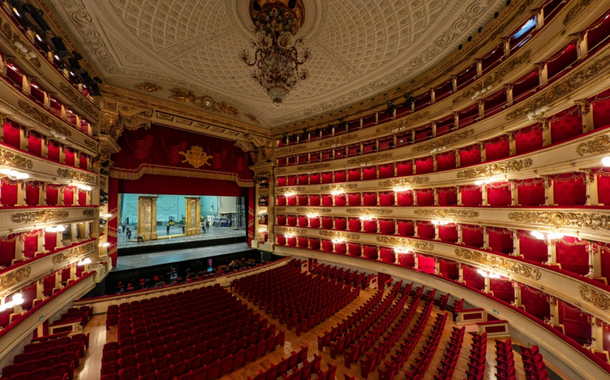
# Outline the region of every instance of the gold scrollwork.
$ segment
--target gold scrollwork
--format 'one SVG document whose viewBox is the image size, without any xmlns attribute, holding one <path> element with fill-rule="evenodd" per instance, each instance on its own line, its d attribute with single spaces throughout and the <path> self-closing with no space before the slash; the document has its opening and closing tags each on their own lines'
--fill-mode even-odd
<svg viewBox="0 0 610 380">
<path fill-rule="evenodd" d="M 69 215 L 68 211 L 62 210 L 44 210 L 42 211 L 35 211 L 19 213 L 13 214 L 11 219 L 13 223 L 32 223 L 41 222 L 43 223 L 66 219 Z"/>
<path fill-rule="evenodd" d="M 313 164 L 297 167 L 298 171 L 313 171 L 322 169 L 330 167 L 332 165 L 329 163 L 319 163 L 317 164 Z"/>
<path fill-rule="evenodd" d="M 282 207 L 275 207 L 274 210 L 276 212 L 285 212 L 286 210 L 286 208 Z"/>
<path fill-rule="evenodd" d="M 286 233 L 290 234 L 295 233 L 295 229 L 293 228 L 282 227 L 276 226 L 274 229 L 276 233 Z"/>
<path fill-rule="evenodd" d="M 286 154 L 304 151 L 307 150 L 307 146 L 302 144 L 298 144 L 300 145 L 295 145 L 277 149 L 276 152 L 276 156 L 280 156 Z"/>
<path fill-rule="evenodd" d="M 88 113 L 98 118 L 99 116 L 99 112 L 96 107 L 95 107 L 72 87 L 67 85 L 60 81 L 60 89 L 74 102 Z"/>
<path fill-rule="evenodd" d="M 578 155 L 583 156 L 586 154 L 600 154 L 610 152 L 610 135 L 602 135 L 596 137 L 593 139 L 580 144 L 577 146 L 576 151 Z"/>
<path fill-rule="evenodd" d="M 531 158 L 520 160 L 511 160 L 504 162 L 497 163 L 489 165 L 484 165 L 476 167 L 463 171 L 457 173 L 457 178 L 470 178 L 487 177 L 495 175 L 508 173 L 520 171 L 529 167 L 534 163 Z"/>
<path fill-rule="evenodd" d="M 347 212 L 351 214 L 378 215 L 388 215 L 393 213 L 393 210 L 389 209 L 379 208 L 380 209 L 362 208 L 349 208 L 348 207 Z"/>
<path fill-rule="evenodd" d="M 18 101 L 18 104 L 20 107 L 27 115 L 44 124 L 51 129 L 63 135 L 68 137 L 72 135 L 72 133 L 68 127 L 62 125 L 50 116 L 37 109 L 33 107 L 28 103 L 24 101 Z"/>
<path fill-rule="evenodd" d="M 433 140 L 429 142 L 414 147 L 412 152 L 423 152 L 428 151 L 442 147 L 459 141 L 467 138 L 474 135 L 474 129 L 464 130 L 448 136 Z"/>
<path fill-rule="evenodd" d="M 331 209 L 327 208 L 297 208 L 296 211 L 300 213 L 314 214 L 321 213 L 330 213 L 331 211 Z"/>
<path fill-rule="evenodd" d="M 277 188 L 276 191 L 277 194 L 282 194 L 290 192 L 305 191 L 305 188 L 303 187 L 291 187 L 289 188 Z"/>
<path fill-rule="evenodd" d="M 602 310 L 610 310 L 610 297 L 594 288 L 586 285 L 581 285 L 579 289 L 581 298 L 586 301 L 593 304 L 596 307 Z"/>
<path fill-rule="evenodd" d="M 378 242 L 395 246 L 410 247 L 421 250 L 434 251 L 434 244 L 427 242 L 423 241 L 404 238 L 391 237 L 385 236 L 377 236 L 376 239 Z"/>
<path fill-rule="evenodd" d="M 456 256 L 469 260 L 477 262 L 477 263 L 516 274 L 522 276 L 531 278 L 537 282 L 541 277 L 541 273 L 539 269 L 519 262 L 515 260 L 511 260 L 493 255 L 484 253 L 461 248 L 456 248 L 455 251 Z"/>
<path fill-rule="evenodd" d="M 371 163 L 380 160 L 390 158 L 392 157 L 392 153 L 380 153 L 382 154 L 369 155 L 356 158 L 348 160 L 348 164 L 352 165 L 357 164 L 362 164 Z"/>
<path fill-rule="evenodd" d="M 382 133 L 396 130 L 401 128 L 406 127 L 410 124 L 423 120 L 429 117 L 430 114 L 428 110 L 423 112 L 413 114 L 386 124 L 377 128 L 376 131 L 378 133 Z"/>
<path fill-rule="evenodd" d="M 356 189 L 359 185 L 355 183 L 349 183 L 351 184 L 337 185 L 324 185 L 319 188 L 323 191 L 341 190 L 345 190 Z"/>
<path fill-rule="evenodd" d="M 355 140 L 359 138 L 359 134 L 348 134 L 343 136 L 342 136 L 331 139 L 325 140 L 319 143 L 320 148 L 321 147 L 327 147 L 336 145 L 340 145 L 350 141 Z"/>
<path fill-rule="evenodd" d="M 202 108 L 218 113 L 224 113 L 234 117 L 237 117 L 239 113 L 238 109 L 225 103 L 218 103 L 208 96 L 196 96 L 193 92 L 183 89 L 173 88 L 168 91 L 172 94 L 168 97 L 178 101 L 188 103 L 192 103 Z"/>
<path fill-rule="evenodd" d="M 156 84 L 148 82 L 144 82 L 134 85 L 135 88 L 148 92 L 155 92 L 163 89 L 162 88 L 162 87 Z"/>
<path fill-rule="evenodd" d="M 429 177 L 415 177 L 401 178 L 395 179 L 391 179 L 378 182 L 378 186 L 382 187 L 399 186 L 408 186 L 422 184 L 429 182 Z"/>
<path fill-rule="evenodd" d="M 213 156 L 208 155 L 207 153 L 203 151 L 203 148 L 197 145 L 193 145 L 190 149 L 185 152 L 182 151 L 178 152 L 186 158 L 181 163 L 187 162 L 191 165 L 197 169 L 203 166 L 212 164 L 208 161 L 213 159 Z"/>
<path fill-rule="evenodd" d="M 93 209 L 87 209 L 83 211 L 83 215 L 89 217 L 93 217 L 95 214 L 95 210 Z"/>
<path fill-rule="evenodd" d="M 26 266 L 22 267 L 0 276 L 0 289 L 6 289 L 14 285 L 27 278 L 31 276 L 31 265 Z"/>
<path fill-rule="evenodd" d="M 569 10 L 563 21 L 563 25 L 567 25 L 569 23 L 584 10 L 591 4 L 595 1 L 593 0 L 580 0 L 573 8 Z"/>
<path fill-rule="evenodd" d="M 59 168 L 57 171 L 58 175 L 62 177 L 78 181 L 90 183 L 96 183 L 96 176 L 86 173 L 82 173 L 74 170 Z"/>
<path fill-rule="evenodd" d="M 443 209 L 415 209 L 414 211 L 415 215 L 427 217 L 439 217 L 444 218 L 448 217 L 453 218 L 475 218 L 479 217 L 479 212 L 471 210 L 465 210 Z"/>
<path fill-rule="evenodd" d="M 556 212 L 513 212 L 508 215 L 509 219 L 520 223 L 537 224 L 555 227 L 577 227 L 588 228 L 592 230 L 610 230 L 610 214 L 594 213 L 578 213 Z"/>
<path fill-rule="evenodd" d="M 4 166 L 8 166 L 25 169 L 33 169 L 33 162 L 25 157 L 15 153 L 9 150 L 0 148 L 0 164 Z"/>
<path fill-rule="evenodd" d="M 63 251 L 53 257 L 52 260 L 53 264 L 58 264 L 70 260 L 74 259 L 86 253 L 94 250 L 94 243 L 89 243 L 84 245 Z"/>
<path fill-rule="evenodd" d="M 354 233 L 353 232 L 349 233 L 337 231 L 319 231 L 320 236 L 322 236 L 334 238 L 342 238 L 354 240 L 358 240 L 360 238 L 360 234 Z"/>
</svg>

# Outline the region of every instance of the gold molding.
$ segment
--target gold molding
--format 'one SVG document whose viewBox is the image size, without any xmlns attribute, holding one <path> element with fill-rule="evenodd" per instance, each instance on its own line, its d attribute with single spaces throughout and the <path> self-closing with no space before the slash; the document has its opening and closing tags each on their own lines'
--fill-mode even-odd
<svg viewBox="0 0 610 380">
<path fill-rule="evenodd" d="M 277 194 L 282 194 L 293 191 L 294 192 L 300 191 L 304 191 L 307 190 L 303 187 L 287 187 L 289 188 L 280 187 L 275 190 Z"/>
<path fill-rule="evenodd" d="M 467 130 L 459 131 L 456 133 L 452 133 L 451 135 L 430 141 L 419 146 L 413 147 L 412 151 L 416 153 L 421 152 L 433 150 L 449 144 L 455 143 L 459 141 L 467 138 L 474 135 L 474 129 Z"/>
<path fill-rule="evenodd" d="M 286 212 L 286 208 L 284 207 L 274 207 L 273 209 L 276 213 L 281 212 Z"/>
<path fill-rule="evenodd" d="M 84 210 L 83 213 L 84 216 L 93 217 L 95 214 L 95 210 L 93 209 L 86 209 L 88 210 Z"/>
<path fill-rule="evenodd" d="M 538 281 L 541 277 L 541 273 L 539 269 L 529 265 L 519 262 L 515 260 L 511 260 L 493 255 L 461 248 L 456 248 L 455 251 L 456 256 L 469 260 L 497 269 L 509 272 Z"/>
<path fill-rule="evenodd" d="M 404 247 L 411 247 L 422 250 L 430 251 L 434 251 L 434 244 L 424 241 L 405 238 L 392 237 L 384 236 L 377 236 L 376 240 L 381 243 Z"/>
<path fill-rule="evenodd" d="M 355 233 L 351 232 L 329 231 L 319 231 L 319 235 L 322 236 L 336 238 L 344 238 L 354 240 L 359 240 L 360 238 L 360 234 Z"/>
<path fill-rule="evenodd" d="M 344 190 L 347 190 L 354 189 L 358 188 L 358 184 L 354 183 L 347 183 L 349 184 L 337 185 L 324 185 L 320 187 L 321 191 Z"/>
<path fill-rule="evenodd" d="M 378 182 L 378 186 L 382 187 L 399 186 L 406 186 L 422 184 L 429 182 L 429 177 L 421 177 L 414 176 L 416 177 L 411 177 L 394 179 L 390 179 Z"/>
<path fill-rule="evenodd" d="M 377 154 L 364 156 L 348 160 L 347 162 L 349 165 L 360 164 L 371 163 L 378 160 L 391 158 L 392 157 L 392 153 L 380 153 L 382 154 Z"/>
<path fill-rule="evenodd" d="M 521 223 L 544 225 L 552 227 L 575 227 L 588 228 L 592 230 L 610 230 L 610 214 L 594 213 L 578 213 L 556 212 L 531 212 L 526 211 L 522 212 L 513 212 L 508 215 L 509 219 Z"/>
<path fill-rule="evenodd" d="M 135 88 L 141 90 L 148 92 L 154 92 L 159 91 L 163 89 L 162 87 L 156 84 L 148 82 L 143 82 L 138 84 L 134 85 Z"/>
<path fill-rule="evenodd" d="M 169 98 L 176 100 L 180 102 L 189 103 L 193 104 L 203 109 L 217 113 L 221 113 L 229 115 L 238 119 L 239 111 L 236 107 L 222 102 L 218 103 L 209 96 L 197 96 L 191 91 L 177 88 L 169 89 L 170 94 Z"/>
<path fill-rule="evenodd" d="M 580 0 L 574 7 L 569 10 L 563 21 L 563 25 L 567 25 L 569 23 L 575 18 L 591 4 L 595 1 L 593 0 Z"/>
<path fill-rule="evenodd" d="M 71 86 L 69 86 L 62 82 L 60 82 L 60 90 L 65 94 L 75 103 L 86 112 L 91 115 L 98 119 L 99 119 L 100 115 L 99 109 L 90 102 L 83 97 L 83 95 L 79 94 L 76 89 Z"/>
<path fill-rule="evenodd" d="M 448 217 L 455 218 L 475 218 L 479 217 L 479 211 L 467 210 L 443 209 L 415 209 L 413 214 L 425 217 L 439 217 L 444 218 Z"/>
<path fill-rule="evenodd" d="M 51 129 L 63 135 L 68 137 L 72 135 L 71 129 L 63 125 L 62 125 L 51 116 L 46 114 L 40 110 L 32 106 L 27 102 L 19 100 L 18 104 L 25 114 L 44 124 Z"/>
<path fill-rule="evenodd" d="M 300 172 L 309 171 L 314 171 L 330 167 L 332 165 L 329 163 L 318 163 L 314 164 L 306 165 L 298 167 L 298 171 Z"/>
<path fill-rule="evenodd" d="M 276 156 L 280 156 L 292 153 L 295 153 L 307 150 L 307 146 L 304 144 L 298 144 L 300 145 L 295 145 L 276 149 L 275 154 L 276 152 Z"/>
<path fill-rule="evenodd" d="M 365 208 L 348 208 L 346 211 L 351 214 L 355 214 L 374 215 L 388 215 L 393 213 L 393 210 L 389 209 L 381 208 L 377 209 Z"/>
<path fill-rule="evenodd" d="M 0 289 L 6 289 L 16 284 L 25 279 L 30 277 L 31 273 L 31 265 L 26 266 L 22 267 L 0 276 Z"/>
<path fill-rule="evenodd" d="M 33 169 L 33 164 L 32 160 L 6 149 L 0 148 L 0 164 L 6 166 L 25 169 Z"/>
<path fill-rule="evenodd" d="M 346 134 L 346 135 L 326 140 L 323 141 L 319 143 L 319 147 L 333 147 L 337 145 L 341 145 L 347 142 L 358 139 L 360 135 L 356 134 Z"/>
<path fill-rule="evenodd" d="M 210 160 L 213 160 L 213 156 L 209 155 L 204 151 L 202 147 L 197 145 L 193 145 L 185 152 L 180 150 L 179 154 L 184 156 L 185 158 L 182 163 L 188 162 L 192 166 L 197 169 L 203 166 L 205 167 L 207 165 L 211 166 L 211 163 L 207 162 Z"/>
<path fill-rule="evenodd" d="M 35 211 L 19 213 L 13 214 L 11 219 L 13 223 L 33 223 L 40 222 L 45 223 L 65 219 L 69 216 L 69 212 L 64 210 L 44 210 L 42 211 Z"/>
<path fill-rule="evenodd" d="M 59 168 L 57 170 L 57 174 L 61 177 L 78 181 L 90 183 L 96 183 L 96 176 L 91 174 L 79 172 L 74 170 Z"/>
<path fill-rule="evenodd" d="M 528 158 L 527 159 L 517 160 L 511 160 L 488 165 L 477 166 L 457 173 L 457 178 L 467 178 L 489 177 L 495 175 L 508 173 L 520 171 L 529 167 L 533 164 L 532 159 Z"/>
<path fill-rule="evenodd" d="M 398 132 L 402 130 L 406 130 L 409 124 L 415 123 L 428 118 L 430 114 L 429 110 L 425 110 L 427 111 L 415 113 L 388 123 L 380 127 L 375 130 L 377 133 L 381 133 L 393 131 Z"/>
<path fill-rule="evenodd" d="M 600 154 L 610 152 L 610 135 L 600 135 L 588 141 L 582 143 L 577 146 L 576 151 L 579 156 L 583 156 L 586 154 Z"/>
<path fill-rule="evenodd" d="M 298 235 L 306 234 L 307 230 L 300 228 L 289 227 L 275 226 L 273 230 L 277 233 L 282 233 L 287 234 L 285 233 L 296 234 L 300 234 Z"/>
<path fill-rule="evenodd" d="M 53 257 L 52 260 L 53 264 L 59 264 L 65 261 L 71 260 L 89 251 L 94 251 L 94 243 L 89 243 L 84 245 L 83 245 L 66 250 L 61 252 Z"/>
<path fill-rule="evenodd" d="M 296 209 L 297 212 L 308 213 L 312 214 L 323 213 L 330 213 L 332 210 L 329 208 L 305 208 L 301 207 Z"/>
<path fill-rule="evenodd" d="M 156 166 L 142 165 L 136 170 L 118 169 L 114 168 L 110 171 L 110 175 L 112 178 L 132 180 L 136 180 L 147 174 L 162 175 L 179 177 L 200 178 L 229 181 L 234 181 L 241 187 L 255 187 L 254 181 L 247 181 L 241 180 L 237 174 L 233 173 L 228 173 L 224 174 L 215 172 L 208 172 L 201 170 L 203 169 L 196 170 L 185 168 Z"/>
<path fill-rule="evenodd" d="M 596 307 L 600 309 L 605 311 L 610 309 L 610 297 L 594 288 L 590 286 L 585 285 L 581 285 L 579 289 L 580 295 L 583 300 L 587 302 L 591 303 Z"/>
</svg>

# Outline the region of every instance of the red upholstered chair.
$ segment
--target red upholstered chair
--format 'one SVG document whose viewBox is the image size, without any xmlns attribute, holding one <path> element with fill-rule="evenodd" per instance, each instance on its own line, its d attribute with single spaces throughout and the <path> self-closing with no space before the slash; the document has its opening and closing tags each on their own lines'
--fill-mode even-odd
<svg viewBox="0 0 610 380">
<path fill-rule="evenodd" d="M 245 362 L 249 362 L 254 360 L 256 357 L 256 344 L 251 344 L 245 351 Z"/>
<path fill-rule="evenodd" d="M 153 359 L 153 364 L 155 371 L 160 370 L 168 367 L 169 365 L 167 356 L 163 356 Z"/>
<path fill-rule="evenodd" d="M 232 371 L 234 367 L 234 364 L 233 355 L 229 354 L 229 355 L 222 359 L 221 358 L 220 365 L 220 375 L 218 376 L 222 376 Z"/>
<path fill-rule="evenodd" d="M 189 371 L 189 372 L 186 373 L 182 375 L 177 377 L 175 380 L 193 380 L 193 373 Z"/>
<path fill-rule="evenodd" d="M 216 360 L 208 366 L 208 380 L 212 380 L 217 378 L 220 374 L 220 360 Z"/>
<path fill-rule="evenodd" d="M 278 376 L 278 366 L 271 364 L 271 366 L 265 373 L 265 380 L 276 380 L 276 379 Z"/>
<path fill-rule="evenodd" d="M 183 374 L 188 372 L 187 365 L 186 361 L 181 361 L 172 365 L 171 367 L 174 377 L 177 377 L 183 375 Z"/>
<path fill-rule="evenodd" d="M 154 373 L 154 368 L 153 364 L 150 360 L 149 362 L 145 362 L 137 365 L 138 376 L 143 376 L 148 374 L 150 373 Z"/>
<path fill-rule="evenodd" d="M 200 367 L 201 365 L 200 359 L 199 355 L 195 355 L 197 356 L 192 357 L 187 360 L 187 367 L 188 371 L 193 371 Z"/>
<path fill-rule="evenodd" d="M 156 371 L 155 372 L 157 380 L 172 380 L 173 378 L 172 370 L 170 367 L 166 367 Z"/>
<path fill-rule="evenodd" d="M 138 375 L 136 367 L 132 367 L 128 368 L 119 370 L 118 376 L 119 380 L 131 380 L 135 379 L 139 376 Z"/>
<path fill-rule="evenodd" d="M 237 351 L 233 357 L 233 368 L 238 368 L 244 365 L 245 363 L 245 350 L 241 349 L 238 351 Z"/>
</svg>

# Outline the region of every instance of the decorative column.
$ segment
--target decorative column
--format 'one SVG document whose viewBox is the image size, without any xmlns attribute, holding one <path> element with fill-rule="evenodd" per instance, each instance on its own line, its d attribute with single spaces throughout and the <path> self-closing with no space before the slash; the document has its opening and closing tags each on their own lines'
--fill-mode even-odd
<svg viewBox="0 0 610 380">
<path fill-rule="evenodd" d="M 56 248 L 62 248 L 64 247 L 63 240 L 63 232 L 59 231 L 57 232 L 56 233 Z"/>
<path fill-rule="evenodd" d="M 579 170 L 584 173 L 585 177 L 586 191 L 586 205 L 599 205 L 598 182 L 598 176 L 594 173 L 592 169 Z"/>
<path fill-rule="evenodd" d="M 17 206 L 26 206 L 26 186 L 27 186 L 25 181 L 19 181 L 17 185 Z"/>
<path fill-rule="evenodd" d="M 489 205 L 488 202 L 487 185 L 486 184 L 482 184 L 481 186 L 482 198 L 482 206 L 487 206 Z"/>
<path fill-rule="evenodd" d="M 515 301 L 514 301 L 513 305 L 518 308 L 521 308 L 522 304 L 522 297 L 521 288 L 518 282 L 514 281 L 512 283 L 514 291 L 514 297 Z"/>
<path fill-rule="evenodd" d="M 486 154 L 486 150 L 485 143 L 481 142 L 479 144 L 480 148 L 481 160 L 481 162 L 485 162 L 487 161 Z"/>
<path fill-rule="evenodd" d="M 437 170 L 437 157 L 436 155 L 432 155 L 433 163 L 433 171 L 436 172 Z"/>
<path fill-rule="evenodd" d="M 479 100 L 477 101 L 478 109 L 479 113 L 478 118 L 483 118 L 485 115 L 484 102 L 483 100 Z"/>
<path fill-rule="evenodd" d="M 595 316 L 591 315 L 591 321 L 590 319 L 591 327 L 591 333 L 592 337 L 591 342 L 592 342 L 590 348 L 598 352 L 606 352 L 604 349 L 604 335 L 603 322 L 602 320 L 598 320 Z"/>
<path fill-rule="evenodd" d="M 513 88 L 512 84 L 504 84 L 504 88 L 506 93 L 507 101 L 507 106 L 509 106 L 513 104 Z"/>
<path fill-rule="evenodd" d="M 516 145 L 516 138 L 515 133 L 511 132 L 508 133 L 509 141 L 509 155 L 512 156 L 516 155 L 517 154 Z"/>
<path fill-rule="evenodd" d="M 23 235 L 19 235 L 16 239 L 15 244 L 15 261 L 22 261 L 25 259 L 24 252 L 24 246 Z"/>
<path fill-rule="evenodd" d="M 491 294 L 491 279 L 489 276 L 485 276 L 487 277 L 484 277 L 484 292 L 488 294 Z"/>
<path fill-rule="evenodd" d="M 489 235 L 488 228 L 487 226 L 483 226 L 483 233 L 484 243 L 482 249 L 487 250 L 491 249 L 490 248 L 489 243 Z"/>
<path fill-rule="evenodd" d="M 587 38 L 588 31 L 584 31 L 586 32 L 582 34 L 581 33 L 577 33 L 573 35 L 576 39 L 578 57 L 579 61 L 585 59 L 588 55 L 589 50 Z"/>
<path fill-rule="evenodd" d="M 459 277 L 458 282 L 460 283 L 464 283 L 464 274 L 463 267 L 462 263 L 458 263 L 458 271 Z"/>
<path fill-rule="evenodd" d="M 557 298 L 554 297 L 549 295 L 550 317 L 549 323 L 552 327 L 559 324 L 559 307 Z"/>
<path fill-rule="evenodd" d="M 185 233 L 187 236 L 192 235 L 197 235 L 201 234 L 200 203 L 200 197 L 185 197 L 186 208 L 186 220 Z"/>
<path fill-rule="evenodd" d="M 586 100 L 579 100 L 574 102 L 581 107 L 581 113 L 583 129 L 583 134 L 594 130 L 594 123 L 593 114 L 591 111 L 591 107 Z"/>
<path fill-rule="evenodd" d="M 438 189 L 436 188 L 433 189 L 434 195 L 434 205 L 437 206 L 439 205 L 438 200 Z"/>
<path fill-rule="evenodd" d="M 436 275 L 440 275 L 440 261 L 438 257 L 436 257 L 434 258 L 435 262 L 435 266 L 434 273 Z"/>
<path fill-rule="evenodd" d="M 520 256 L 520 248 L 518 232 L 516 229 L 511 229 L 513 241 L 513 249 L 512 256 Z"/>
<path fill-rule="evenodd" d="M 541 121 L 543 134 L 543 146 L 545 147 L 551 144 L 552 142 L 552 138 L 550 126 L 546 119 L 543 119 L 543 121 Z"/>
<path fill-rule="evenodd" d="M 592 241 L 587 241 L 587 249 L 589 257 L 589 272 L 587 275 L 588 278 L 593 279 L 602 277 L 601 268 L 601 249 L 598 247 L 596 247 L 596 243 Z"/>
<path fill-rule="evenodd" d="M 553 181 L 549 176 L 545 176 L 545 205 L 548 206 L 557 206 L 554 202 L 554 186 Z"/>
<path fill-rule="evenodd" d="M 457 204 L 458 206 L 462 206 L 462 199 L 461 186 L 456 186 L 457 190 Z"/>
<path fill-rule="evenodd" d="M 45 235 L 46 231 L 43 229 L 42 229 L 37 237 L 37 248 L 35 253 L 35 257 L 37 254 L 41 254 L 45 253 L 45 248 L 44 244 L 45 240 Z"/>
<path fill-rule="evenodd" d="M 462 167 L 461 166 L 461 161 L 459 149 L 457 149 L 455 150 L 455 154 L 456 168 Z"/>
<path fill-rule="evenodd" d="M 418 256 L 417 252 L 413 252 L 414 262 L 414 269 L 419 269 L 418 266 Z"/>
<path fill-rule="evenodd" d="M 399 234 L 398 229 L 398 220 L 396 219 L 394 219 L 394 231 L 395 229 L 394 235 L 398 235 Z"/>
<path fill-rule="evenodd" d="M 46 204 L 46 184 L 43 184 L 38 187 L 39 191 L 39 198 L 38 205 L 41 206 L 45 206 Z"/>
<path fill-rule="evenodd" d="M 76 223 L 72 223 L 71 225 L 70 223 L 71 242 L 73 243 L 77 242 L 78 230 L 78 224 Z"/>
<path fill-rule="evenodd" d="M 508 182 L 510 182 L 511 194 L 511 206 L 519 206 L 518 185 L 517 187 L 516 181 L 512 180 Z"/>
<path fill-rule="evenodd" d="M 461 245 L 465 244 L 463 242 L 463 231 L 462 224 L 457 224 L 457 229 L 458 237 L 457 244 Z"/>
<path fill-rule="evenodd" d="M 548 255 L 548 260 L 546 264 L 550 266 L 555 265 L 557 264 L 556 249 L 556 244 L 555 240 L 550 239 L 545 241 L 547 245 Z"/>
<path fill-rule="evenodd" d="M 440 226 L 438 224 L 434 224 L 435 235 L 434 240 L 440 240 Z"/>
<path fill-rule="evenodd" d="M 138 196 L 138 228 L 137 232 L 138 236 L 141 236 L 144 241 L 155 240 L 158 238 L 156 228 L 157 230 L 157 222 L 156 218 L 157 210 L 157 202 L 158 196 Z"/>
<path fill-rule="evenodd" d="M 546 63 L 537 63 L 533 65 L 537 70 L 538 68 L 539 80 L 539 86 L 541 87 L 545 86 L 548 82 L 548 68 Z"/>
</svg>

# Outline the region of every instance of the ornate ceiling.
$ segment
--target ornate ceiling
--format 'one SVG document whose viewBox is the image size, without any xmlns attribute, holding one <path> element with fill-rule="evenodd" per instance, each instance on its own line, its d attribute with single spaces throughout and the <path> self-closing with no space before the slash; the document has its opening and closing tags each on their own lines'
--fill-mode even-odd
<svg viewBox="0 0 610 380">
<path fill-rule="evenodd" d="M 300 84 L 288 97 L 281 108 L 276 109 L 262 88 L 250 76 L 252 70 L 239 60 L 239 52 L 250 47 L 250 22 L 247 0 L 48 0 L 47 4 L 83 54 L 107 84 L 143 93 L 166 100 L 179 101 L 170 90 L 179 89 L 192 91 L 192 106 L 205 108 L 204 97 L 211 97 L 216 104 L 233 107 L 238 111 L 237 115 L 227 115 L 248 123 L 260 122 L 260 126 L 275 127 L 329 113 L 336 109 L 369 99 L 410 81 L 444 59 L 480 27 L 490 21 L 495 13 L 503 8 L 506 0 L 304 0 L 306 15 L 305 23 L 299 34 L 304 36 L 313 54 L 305 67 L 309 70 L 310 78 Z M 152 83 L 162 88 L 151 92 L 136 86 L 144 82 Z"/>
</svg>

